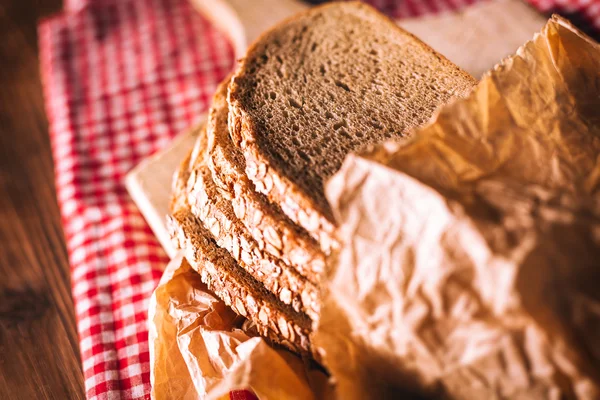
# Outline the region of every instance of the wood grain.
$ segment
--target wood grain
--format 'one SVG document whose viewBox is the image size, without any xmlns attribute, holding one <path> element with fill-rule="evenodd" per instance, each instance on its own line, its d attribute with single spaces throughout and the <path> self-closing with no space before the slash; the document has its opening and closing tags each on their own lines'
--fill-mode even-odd
<svg viewBox="0 0 600 400">
<path fill-rule="evenodd" d="M 84 399 L 83 379 L 80 364 L 76 327 L 70 289 L 69 268 L 55 192 L 52 160 L 38 67 L 36 23 L 39 18 L 60 10 L 61 5 L 59 0 L 0 0 L 0 194 L 0 312 L 0 399 Z"/>
</svg>

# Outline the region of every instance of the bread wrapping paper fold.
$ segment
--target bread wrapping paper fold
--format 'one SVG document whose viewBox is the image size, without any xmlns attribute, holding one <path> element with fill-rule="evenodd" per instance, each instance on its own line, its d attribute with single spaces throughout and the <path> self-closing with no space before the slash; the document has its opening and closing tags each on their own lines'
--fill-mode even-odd
<svg viewBox="0 0 600 400">
<path fill-rule="evenodd" d="M 300 358 L 290 352 L 271 348 L 263 338 L 250 336 L 240 329 L 246 321 L 237 315 L 211 292 L 200 280 L 200 275 L 194 271 L 182 256 L 178 255 L 167 266 L 161 280 L 150 301 L 149 314 L 149 335 L 151 366 L 152 399 L 229 399 L 229 391 L 250 389 L 261 399 L 309 399 L 326 397 L 327 377 L 323 372 L 306 367 Z M 245 327 L 245 331 L 252 332 L 252 328 Z"/>
<path fill-rule="evenodd" d="M 598 46 L 562 19 L 554 17 L 540 34 L 484 77 L 471 96 L 443 108 L 428 125 L 402 143 L 385 143 L 360 156 L 349 155 L 341 170 L 327 185 L 327 192 L 346 244 L 334 258 L 324 285 L 326 290 L 320 324 L 314 338 L 335 385 L 338 399 L 399 398 L 406 393 L 466 399 L 600 397 L 600 200 L 598 190 L 600 175 L 600 54 Z M 169 265 L 151 301 L 149 317 L 150 332 L 152 396 L 157 399 L 227 398 L 229 390 L 252 389 L 260 399 L 311 399 L 334 398 L 322 372 L 306 369 L 300 358 L 268 346 L 264 339 L 249 336 L 240 329 L 243 322 L 209 292 L 185 260 L 177 256 Z"/>
<path fill-rule="evenodd" d="M 519 399 L 600 398 L 600 46 L 558 17 L 553 17 L 538 35 L 483 78 L 471 95 L 442 109 L 431 122 L 403 142 L 381 144 L 362 155 L 351 155 L 326 187 L 344 244 L 329 274 L 320 325 L 314 338 L 337 385 L 338 399 L 397 398 L 403 393 L 462 399 Z"/>
</svg>

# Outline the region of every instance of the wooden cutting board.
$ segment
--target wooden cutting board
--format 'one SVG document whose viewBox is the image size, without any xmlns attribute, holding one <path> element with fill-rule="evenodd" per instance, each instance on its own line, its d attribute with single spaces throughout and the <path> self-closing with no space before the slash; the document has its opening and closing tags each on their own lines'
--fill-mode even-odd
<svg viewBox="0 0 600 400">
<path fill-rule="evenodd" d="M 477 78 L 505 57 L 515 52 L 518 47 L 533 37 L 534 33 L 539 31 L 547 20 L 520 0 L 495 0 L 468 8 L 463 12 L 444 13 L 436 16 L 403 20 L 398 23 Z M 173 257 L 176 251 L 171 244 L 165 223 L 167 214 L 172 175 L 181 160 L 194 144 L 193 129 L 177 136 L 168 147 L 143 161 L 128 174 L 125 181 L 127 189 L 169 256 Z M 261 32 L 286 17 L 305 9 L 307 5 L 294 0 L 255 0 L 250 3 L 246 0 L 190 0 L 197 10 L 209 19 L 231 39 L 237 59 L 243 56 L 247 47 Z"/>
<path fill-rule="evenodd" d="M 171 183 L 174 172 L 188 152 L 193 147 L 198 129 L 192 129 L 178 135 L 167 148 L 146 159 L 128 173 L 125 179 L 126 188 L 170 258 L 175 256 L 176 250 L 172 244 L 166 226 L 166 217 L 169 205 Z M 204 115 L 199 125 L 205 124 L 206 119 Z"/>
<path fill-rule="evenodd" d="M 522 45 L 533 38 L 534 33 L 539 32 L 548 20 L 523 1 L 517 0 L 496 0 L 478 4 L 465 8 L 463 12 L 443 13 L 438 15 L 399 21 L 399 25 L 419 38 L 443 55 L 478 79 L 487 71 L 506 57 L 514 53 Z"/>
</svg>

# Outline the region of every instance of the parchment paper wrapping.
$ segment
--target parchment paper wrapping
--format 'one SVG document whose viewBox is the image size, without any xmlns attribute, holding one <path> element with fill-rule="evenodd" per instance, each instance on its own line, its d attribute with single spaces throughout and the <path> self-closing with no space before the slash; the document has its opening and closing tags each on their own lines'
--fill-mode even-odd
<svg viewBox="0 0 600 400">
<path fill-rule="evenodd" d="M 539 35 L 482 80 L 470 97 L 445 107 L 432 122 L 404 142 L 381 145 L 364 156 L 348 156 L 341 171 L 328 183 L 327 194 L 339 223 L 344 245 L 330 273 L 316 343 L 320 346 L 326 364 L 337 383 L 338 399 L 395 398 L 408 390 L 419 394 L 466 399 L 600 398 L 600 80 L 600 47 L 566 22 L 554 17 Z"/>
<path fill-rule="evenodd" d="M 247 323 L 211 293 L 201 281 L 199 276 L 182 256 L 177 256 L 169 263 L 160 282 L 151 299 L 149 318 L 149 336 L 151 360 L 152 399 L 229 399 L 229 392 L 233 390 L 250 389 L 261 399 L 313 399 L 317 395 L 322 396 L 327 387 L 325 374 L 316 370 L 306 370 L 300 358 L 284 350 L 275 350 L 259 337 L 251 337 L 241 330 L 242 324 Z M 252 332 L 252 328 L 245 327 L 245 331 Z"/>
</svg>

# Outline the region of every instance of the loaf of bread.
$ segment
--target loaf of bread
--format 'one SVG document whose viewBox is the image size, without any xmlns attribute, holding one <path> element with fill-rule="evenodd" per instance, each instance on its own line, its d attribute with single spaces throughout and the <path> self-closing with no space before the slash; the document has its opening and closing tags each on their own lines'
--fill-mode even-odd
<svg viewBox="0 0 600 400">
<path fill-rule="evenodd" d="M 475 84 L 474 79 L 372 8 L 360 3 L 336 3 L 311 9 L 284 22 L 264 34 L 253 44 L 233 75 L 221 83 L 213 100 L 206 130 L 200 133 L 196 145 L 175 175 L 170 223 L 173 238 L 207 285 L 235 311 L 251 320 L 265 337 L 294 351 L 312 356 L 310 332 L 319 315 L 319 281 L 326 268 L 326 258 L 337 246 L 335 222 L 323 192 L 323 184 L 339 167 L 347 154 L 384 139 L 404 137 L 411 128 L 427 121 L 438 107 L 455 97 L 466 95 Z"/>
</svg>

